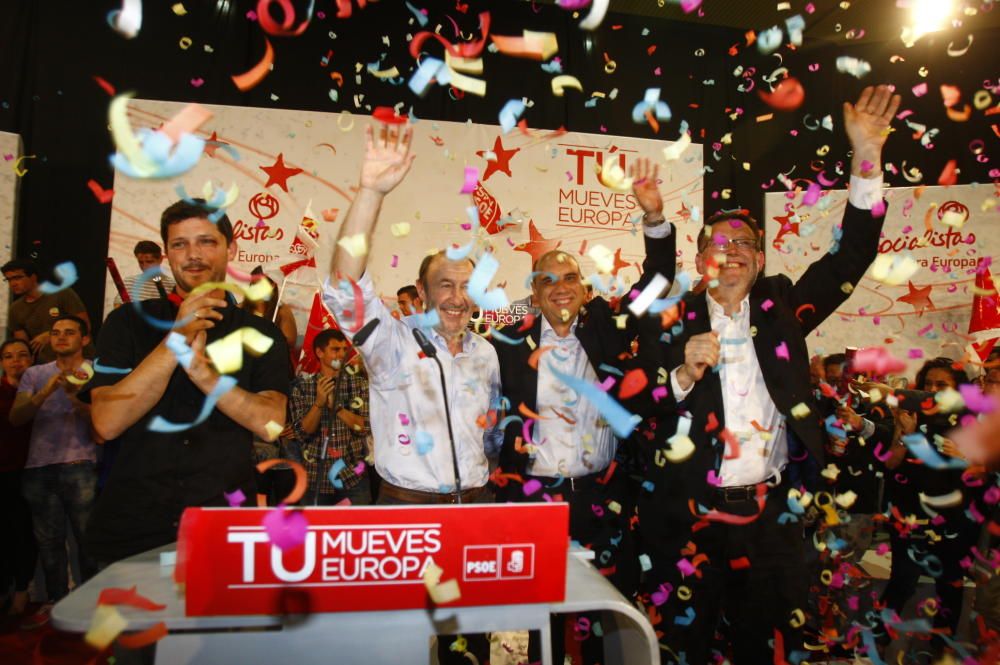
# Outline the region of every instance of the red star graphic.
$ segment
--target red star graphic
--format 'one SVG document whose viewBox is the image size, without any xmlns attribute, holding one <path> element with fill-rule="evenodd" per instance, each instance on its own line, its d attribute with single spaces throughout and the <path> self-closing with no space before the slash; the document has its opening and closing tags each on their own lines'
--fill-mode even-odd
<svg viewBox="0 0 1000 665">
<path fill-rule="evenodd" d="M 520 149 L 507 150 L 502 146 L 501 138 L 497 135 L 492 151 L 496 155 L 495 160 L 487 160 L 487 164 L 485 172 L 481 179 L 484 183 L 494 172 L 499 171 L 505 173 L 508 177 L 512 177 L 509 163 L 512 158 Z M 486 156 L 486 151 L 477 151 L 476 154 L 481 157 Z"/>
<path fill-rule="evenodd" d="M 284 165 L 283 154 L 279 153 L 275 164 L 271 166 L 260 166 L 259 168 L 268 174 L 268 179 L 264 186 L 265 189 L 276 183 L 283 190 L 288 194 L 287 179 L 304 171 L 299 168 L 290 168 Z"/>
<path fill-rule="evenodd" d="M 930 285 L 921 288 L 917 288 L 910 282 L 908 282 L 909 291 L 906 295 L 896 298 L 897 302 L 905 302 L 913 306 L 919 317 L 928 309 L 935 310 L 934 306 L 930 299 L 930 294 L 933 287 Z"/>
<path fill-rule="evenodd" d="M 229 144 L 219 139 L 216 131 L 213 131 L 210 137 L 206 141 L 206 145 L 204 151 L 209 157 L 214 158 L 216 150 L 218 150 L 221 145 L 229 145 Z"/>
<path fill-rule="evenodd" d="M 778 234 L 773 240 L 772 243 L 775 248 L 783 246 L 783 237 L 789 234 L 800 237 L 800 222 L 791 222 L 792 213 L 789 213 L 784 216 L 775 216 L 773 219 L 781 224 Z"/>
<path fill-rule="evenodd" d="M 685 222 L 689 221 L 691 217 L 691 213 L 687 206 L 682 202 L 681 208 L 675 212 L 675 215 L 679 216 L 681 220 Z"/>
<path fill-rule="evenodd" d="M 546 239 L 540 234 L 534 224 L 533 220 L 529 220 L 529 241 L 515 246 L 513 250 L 527 252 L 531 257 L 532 265 L 543 255 L 547 252 L 557 248 L 561 243 L 561 241 Z"/>
</svg>

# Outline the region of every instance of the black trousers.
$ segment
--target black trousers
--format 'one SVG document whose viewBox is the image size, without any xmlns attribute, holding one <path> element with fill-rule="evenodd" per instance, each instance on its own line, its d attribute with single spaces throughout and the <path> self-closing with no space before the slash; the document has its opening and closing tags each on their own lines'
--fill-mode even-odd
<svg viewBox="0 0 1000 665">
<path fill-rule="evenodd" d="M 511 482 L 501 496 L 512 502 L 543 502 L 545 493 L 555 499 L 559 495 L 569 504 L 570 520 L 569 531 L 571 539 L 595 553 L 594 565 L 628 599 L 634 598 L 638 589 L 638 560 L 630 518 L 633 514 L 638 484 L 618 468 L 609 475 L 604 471 L 574 480 L 527 476 L 525 480 L 538 479 L 543 487 L 531 496 L 525 496 L 521 485 Z M 587 613 L 576 617 L 571 629 L 567 631 L 567 615 L 553 615 L 550 624 L 554 663 L 561 663 L 570 647 L 578 647 L 584 665 L 594 665 L 604 661 L 603 641 L 600 637 L 600 613 Z M 529 662 L 537 662 L 541 659 L 540 639 L 533 631 L 529 638 L 528 652 Z M 564 639 L 568 631 L 573 636 Z"/>
<path fill-rule="evenodd" d="M 806 618 L 795 611 L 805 611 L 808 586 L 802 523 L 796 522 L 779 523 L 778 517 L 787 510 L 788 483 L 769 490 L 761 513 L 748 523 L 734 524 L 712 520 L 704 528 L 693 529 L 691 523 L 655 523 L 640 513 L 640 538 L 644 553 L 649 556 L 651 568 L 644 576 L 642 598 L 660 639 L 664 664 L 685 662 L 689 665 L 709 664 L 716 631 L 720 630 L 729 640 L 733 665 L 755 665 L 774 662 L 778 632 L 786 660 L 791 651 L 802 649 L 801 625 Z M 746 518 L 759 512 L 755 500 L 727 501 L 717 494 L 712 507 L 719 512 Z M 649 529 L 658 529 L 660 533 L 645 535 Z"/>
<path fill-rule="evenodd" d="M 34 535 L 30 509 L 21 492 L 21 471 L 0 471 L 0 502 L 2 518 L 0 522 L 0 533 L 6 534 L 7 544 L 0 548 L 0 592 L 6 592 L 12 583 L 15 591 L 26 591 L 33 576 L 37 560 L 38 552 Z"/>
</svg>

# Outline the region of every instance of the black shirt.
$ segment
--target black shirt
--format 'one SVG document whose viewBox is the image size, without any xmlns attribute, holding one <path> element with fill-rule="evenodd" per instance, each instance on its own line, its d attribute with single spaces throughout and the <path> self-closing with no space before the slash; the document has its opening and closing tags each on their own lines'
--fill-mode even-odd
<svg viewBox="0 0 1000 665">
<path fill-rule="evenodd" d="M 255 505 L 255 484 L 251 433 L 216 408 L 202 424 L 178 433 L 149 432 L 148 424 L 157 415 L 175 424 L 195 421 L 206 398 L 179 365 L 175 370 L 160 401 L 118 438 L 122 447 L 92 513 L 85 540 L 90 557 L 105 564 L 175 541 L 182 510 L 190 506 L 228 506 L 223 493 L 242 489 L 248 505 Z M 228 297 L 229 304 L 222 312 L 224 318 L 207 332 L 208 344 L 242 327 L 253 327 L 275 341 L 269 350 L 259 358 L 244 352 L 242 368 L 233 375 L 241 388 L 254 393 L 269 390 L 289 394 L 289 355 L 284 337 L 273 323 L 238 307 Z M 99 365 L 117 368 L 135 368 L 168 334 L 148 324 L 133 306 L 123 306 L 111 313 L 102 328 L 97 345 Z M 178 308 L 168 300 L 149 300 L 140 303 L 146 313 L 158 319 L 174 320 Z M 124 375 L 98 371 L 82 393 L 87 399 L 92 388 L 113 385 Z"/>
</svg>

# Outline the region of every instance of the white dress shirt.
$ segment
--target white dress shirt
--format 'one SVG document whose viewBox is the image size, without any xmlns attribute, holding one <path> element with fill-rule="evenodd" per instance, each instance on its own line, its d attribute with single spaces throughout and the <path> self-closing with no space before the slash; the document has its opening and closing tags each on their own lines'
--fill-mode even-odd
<svg viewBox="0 0 1000 665">
<path fill-rule="evenodd" d="M 366 273 L 357 281 L 362 293 L 365 323 L 377 318 L 380 322 L 364 343 L 358 347 L 369 373 L 370 385 L 370 421 L 374 442 L 375 468 L 387 482 L 403 488 L 439 493 L 452 492 L 455 486 L 450 444 L 438 366 L 432 358 L 420 358 L 420 349 L 412 334 L 416 318 L 395 319 L 376 293 L 370 276 Z M 437 331 L 424 331 L 438 350 L 437 356 L 444 368 L 462 488 L 483 487 L 488 479 L 488 455 L 496 455 L 502 442 L 502 433 L 495 424 L 484 429 L 479 423 L 486 422 L 487 411 L 498 408 L 500 391 L 499 366 L 495 350 L 486 340 L 470 332 L 464 336 L 462 352 L 453 356 L 448 349 L 446 341 Z M 352 288 L 338 288 L 327 278 L 323 290 L 323 300 L 341 326 L 345 335 L 353 340 L 354 320 L 345 316 L 345 310 L 355 310 L 354 296 Z"/>
<path fill-rule="evenodd" d="M 614 456 L 616 443 L 613 433 L 595 406 L 553 375 L 551 369 L 595 383 L 599 379 L 576 335 L 576 320 L 566 337 L 559 337 L 544 317 L 542 317 L 539 348 L 553 347 L 541 355 L 538 365 L 537 398 L 537 414 L 543 418 L 535 423 L 532 432 L 536 451 L 529 473 L 540 476 L 577 478 L 602 471 L 607 468 Z"/>
<path fill-rule="evenodd" d="M 738 439 L 740 446 L 739 456 L 733 459 L 722 459 L 719 472 L 722 487 L 755 484 L 781 474 L 788 462 L 786 420 L 773 403 L 763 377 L 750 333 L 749 296 L 743 298 L 738 312 L 731 317 L 725 314 L 724 309 L 706 292 L 711 328 L 719 334 L 721 349 L 719 371 L 723 398 L 725 426 Z M 861 178 L 853 175 L 850 181 L 849 202 L 857 208 L 870 210 L 880 198 L 882 178 Z M 693 385 L 686 390 L 680 389 L 676 367 L 670 375 L 672 389 L 677 401 L 683 400 L 693 390 Z M 724 456 L 735 454 L 727 443 Z"/>
</svg>

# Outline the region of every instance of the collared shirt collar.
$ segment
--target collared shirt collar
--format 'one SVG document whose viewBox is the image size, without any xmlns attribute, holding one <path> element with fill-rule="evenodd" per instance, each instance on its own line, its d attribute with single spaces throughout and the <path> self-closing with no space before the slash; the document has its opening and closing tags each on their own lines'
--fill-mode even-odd
<svg viewBox="0 0 1000 665">
<path fill-rule="evenodd" d="M 724 307 L 711 296 L 710 292 L 706 290 L 706 294 L 709 312 L 711 316 L 727 316 Z M 749 294 L 744 297 L 740 303 L 740 307 L 734 316 L 730 317 L 734 319 L 741 318 L 748 312 L 749 306 Z"/>
<path fill-rule="evenodd" d="M 462 338 L 462 353 L 468 353 L 474 351 L 478 342 L 475 335 L 466 329 Z M 432 328 L 431 331 L 434 342 L 438 347 L 445 350 L 449 350 L 447 339 L 439 332 L 437 328 Z"/>
<path fill-rule="evenodd" d="M 540 314 L 541 322 L 540 339 L 556 339 L 554 340 L 564 339 L 558 335 L 548 321 L 544 314 Z M 567 337 L 575 337 L 575 333 L 579 320 L 579 314 L 574 319 L 572 323 Z"/>
</svg>

